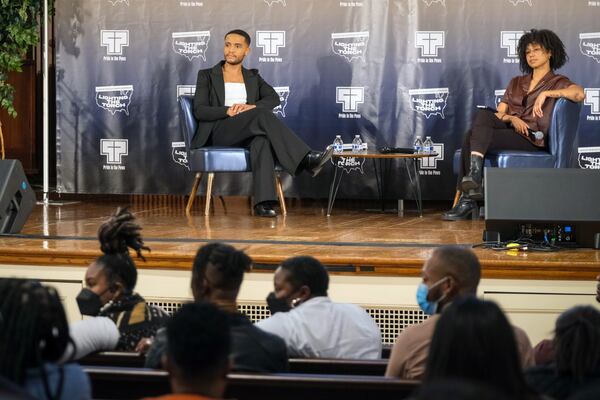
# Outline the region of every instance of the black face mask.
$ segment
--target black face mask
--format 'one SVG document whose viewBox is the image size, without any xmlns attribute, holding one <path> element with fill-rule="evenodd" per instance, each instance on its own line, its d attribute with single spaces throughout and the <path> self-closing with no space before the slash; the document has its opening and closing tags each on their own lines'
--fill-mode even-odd
<svg viewBox="0 0 600 400">
<path fill-rule="evenodd" d="M 291 310 L 291 307 L 286 303 L 288 302 L 284 299 L 278 299 L 275 294 L 276 293 L 272 292 L 267 296 L 266 301 L 271 312 L 271 314 L 274 314 L 278 312 L 286 312 Z"/>
<path fill-rule="evenodd" d="M 98 315 L 102 306 L 100 296 L 87 288 L 83 288 L 80 292 L 76 298 L 77 303 L 80 311 L 82 315 L 94 316 Z"/>
</svg>

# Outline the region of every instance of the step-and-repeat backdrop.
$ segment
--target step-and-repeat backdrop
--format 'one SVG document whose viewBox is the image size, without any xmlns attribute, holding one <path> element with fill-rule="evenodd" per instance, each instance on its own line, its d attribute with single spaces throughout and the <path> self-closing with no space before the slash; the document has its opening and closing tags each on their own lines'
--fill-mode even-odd
<svg viewBox="0 0 600 400">
<path fill-rule="evenodd" d="M 452 170 L 452 155 L 459 146 L 478 104 L 495 105 L 512 76 L 520 75 L 515 45 L 523 31 L 533 27 L 555 30 L 565 43 L 571 61 L 559 71 L 587 89 L 580 121 L 578 166 L 600 169 L 600 1 L 578 0 L 203 0 L 60 0 L 56 2 L 57 164 L 58 192 L 76 193 L 186 193 L 193 182 L 181 136 L 177 110 L 177 95 L 194 92 L 197 70 L 211 67 L 222 59 L 224 33 L 238 27 L 250 33 L 253 42 L 244 66 L 259 69 L 262 76 L 280 93 L 281 105 L 273 112 L 315 149 L 324 148 L 339 133 L 347 143 L 358 133 L 369 146 L 411 146 L 417 136 L 431 136 L 439 156 L 419 162 L 424 199 L 448 199 L 453 194 L 456 180 Z M 343 179 L 339 197 L 375 198 L 376 182 L 372 164 L 347 161 L 348 177 Z M 333 171 L 333 165 L 313 180 L 306 173 L 294 179 L 285 178 L 286 194 L 318 198 L 326 196 Z M 231 175 L 217 179 L 216 190 L 226 194 L 249 194 L 247 175 Z M 408 193 L 408 180 L 401 162 L 393 163 L 389 196 L 402 197 Z"/>
</svg>

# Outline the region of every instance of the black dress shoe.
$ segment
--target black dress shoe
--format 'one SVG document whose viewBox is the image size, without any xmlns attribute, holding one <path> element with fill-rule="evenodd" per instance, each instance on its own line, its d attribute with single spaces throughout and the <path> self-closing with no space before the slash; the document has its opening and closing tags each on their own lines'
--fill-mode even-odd
<svg viewBox="0 0 600 400">
<path fill-rule="evenodd" d="M 455 207 L 450 210 L 446 212 L 442 213 L 442 220 L 453 221 L 466 220 L 470 218 L 477 219 L 478 217 L 479 209 L 476 201 L 467 197 L 461 196 L 458 202 Z"/>
<path fill-rule="evenodd" d="M 472 154 L 470 157 L 470 166 L 468 174 L 462 178 L 461 185 L 461 189 L 463 193 L 467 193 L 470 191 L 474 191 L 481 190 L 482 184 L 483 162 L 483 158 L 477 155 Z"/>
<path fill-rule="evenodd" d="M 317 176 L 326 163 L 331 159 L 333 152 L 333 146 L 329 145 L 323 152 L 311 151 L 306 155 L 303 161 L 304 168 L 311 173 L 313 177 Z"/>
<path fill-rule="evenodd" d="M 276 217 L 277 215 L 276 211 L 270 206 L 265 202 L 261 203 L 259 203 L 254 206 L 254 214 L 255 216 L 266 217 Z"/>
</svg>

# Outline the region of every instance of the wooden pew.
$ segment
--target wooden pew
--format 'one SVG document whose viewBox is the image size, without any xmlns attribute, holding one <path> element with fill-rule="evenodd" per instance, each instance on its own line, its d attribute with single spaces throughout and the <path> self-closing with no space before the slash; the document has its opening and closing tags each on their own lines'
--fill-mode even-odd
<svg viewBox="0 0 600 400">
<path fill-rule="evenodd" d="M 388 397 L 398 399 L 406 398 L 419 384 L 414 381 L 407 381 L 368 376 L 334 375 L 300 374 L 247 374 L 233 373 L 228 376 L 229 382 L 225 397 L 243 400 L 255 399 L 266 400 L 276 399 L 297 400 L 314 400 L 342 398 L 347 400 Z M 93 398 L 110 399 L 137 399 L 150 396 L 158 396 L 170 392 L 167 372 L 135 368 L 83 367 L 90 377 L 92 384 Z"/>
<path fill-rule="evenodd" d="M 294 358 L 289 360 L 290 373 L 318 374 L 384 376 L 388 360 L 360 360 L 330 359 Z M 80 365 L 91 366 L 122 367 L 140 368 L 144 368 L 144 357 L 137 353 L 123 352 L 104 352 L 89 355 L 80 360 Z"/>
</svg>

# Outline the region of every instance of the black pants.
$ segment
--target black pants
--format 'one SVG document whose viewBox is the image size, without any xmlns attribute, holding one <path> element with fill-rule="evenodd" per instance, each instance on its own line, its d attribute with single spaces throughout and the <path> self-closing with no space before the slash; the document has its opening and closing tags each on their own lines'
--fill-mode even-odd
<svg viewBox="0 0 600 400">
<path fill-rule="evenodd" d="M 253 194 L 255 204 L 265 201 L 276 201 L 277 197 L 274 185 L 275 179 L 274 167 L 276 159 L 285 170 L 292 175 L 296 175 L 300 163 L 311 149 L 290 129 L 273 114 L 271 110 L 258 107 L 223 120 L 216 124 L 211 135 L 212 144 L 219 146 L 241 146 L 250 148 L 251 165 L 253 177 Z"/>
<path fill-rule="evenodd" d="M 494 150 L 509 150 L 540 151 L 544 149 L 534 145 L 527 139 L 515 131 L 511 125 L 500 120 L 496 117 L 495 113 L 488 110 L 478 110 L 473 121 L 472 128 L 467 133 L 461 149 L 461 158 L 462 160 L 458 178 L 458 185 L 470 168 L 470 156 L 472 151 L 478 152 L 484 155 L 489 151 Z"/>
</svg>

